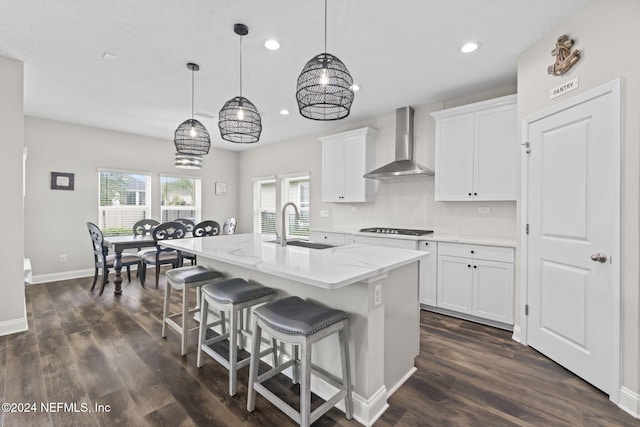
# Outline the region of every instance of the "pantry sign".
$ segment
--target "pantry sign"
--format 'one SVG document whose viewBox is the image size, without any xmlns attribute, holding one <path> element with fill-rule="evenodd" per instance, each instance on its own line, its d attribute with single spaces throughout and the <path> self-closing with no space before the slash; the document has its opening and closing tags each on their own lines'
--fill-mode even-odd
<svg viewBox="0 0 640 427">
<path fill-rule="evenodd" d="M 550 90 L 549 96 L 551 100 L 557 97 L 565 94 L 569 92 L 578 88 L 579 84 L 578 78 L 575 78 L 565 83 Z"/>
</svg>

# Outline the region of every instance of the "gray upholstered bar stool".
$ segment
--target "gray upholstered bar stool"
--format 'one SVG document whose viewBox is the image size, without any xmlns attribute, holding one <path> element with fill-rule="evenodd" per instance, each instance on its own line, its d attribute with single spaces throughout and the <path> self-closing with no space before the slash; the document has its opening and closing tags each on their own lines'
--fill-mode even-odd
<svg viewBox="0 0 640 427">
<path fill-rule="evenodd" d="M 241 278 L 232 278 L 202 287 L 202 303 L 197 358 L 197 368 L 203 365 L 202 352 L 206 353 L 223 366 L 229 370 L 229 394 L 232 396 L 236 394 L 236 386 L 237 370 L 249 364 L 250 357 L 238 361 L 238 347 L 243 345 L 243 334 L 249 334 L 242 327 L 242 320 L 245 309 L 271 301 L 275 295 L 275 291 L 271 288 L 265 287 L 253 282 L 249 282 Z M 229 352 L 227 358 L 213 349 L 210 345 L 229 338 Z M 259 345 L 257 351 L 261 357 L 273 352 L 273 363 L 277 365 L 277 349 L 274 342 L 272 347 L 259 353 Z M 209 323 L 208 316 L 210 307 L 220 311 L 220 320 Z M 206 340 L 207 329 L 220 325 L 220 334 Z M 229 312 L 229 332 L 226 331 L 225 312 Z"/>
<path fill-rule="evenodd" d="M 255 392 L 259 393 L 303 427 L 307 427 L 330 409 L 343 398 L 345 399 L 345 412 L 347 419 L 351 419 L 353 414 L 348 343 L 348 316 L 345 312 L 310 303 L 294 296 L 281 299 L 258 308 L 254 312 L 253 342 L 254 346 L 251 357 L 247 408 L 251 413 L 255 408 Z M 255 343 L 260 343 L 262 330 L 276 339 L 293 345 L 294 350 L 292 359 L 258 376 L 259 357 L 255 356 Z M 342 369 L 342 380 L 311 363 L 312 345 L 326 337 L 337 332 L 339 333 L 339 339 Z M 261 384 L 290 366 L 292 366 L 294 383 L 300 380 L 300 412 L 296 412 L 293 408 Z M 311 413 L 311 393 L 310 386 L 312 373 L 340 390 Z M 298 347 L 301 353 L 298 361 Z"/>
<path fill-rule="evenodd" d="M 194 330 L 198 329 L 198 327 L 189 328 L 189 314 L 199 311 L 200 295 L 200 290 L 202 286 L 209 284 L 223 276 L 221 272 L 201 266 L 189 266 L 169 270 L 166 274 L 167 283 L 165 287 L 163 314 L 162 337 L 166 338 L 166 325 L 177 331 L 182 336 L 181 354 L 185 356 L 187 347 L 188 333 Z M 169 314 L 170 298 L 172 289 L 178 290 L 182 290 L 182 311 L 178 313 Z M 189 307 L 189 289 L 196 288 L 196 306 L 192 308 Z M 173 319 L 176 317 L 181 317 L 181 324 L 179 324 Z"/>
</svg>

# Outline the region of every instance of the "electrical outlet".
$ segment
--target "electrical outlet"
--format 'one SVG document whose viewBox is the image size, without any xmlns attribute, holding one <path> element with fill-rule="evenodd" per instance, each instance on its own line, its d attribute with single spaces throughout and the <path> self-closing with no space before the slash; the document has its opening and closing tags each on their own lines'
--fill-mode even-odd
<svg viewBox="0 0 640 427">
<path fill-rule="evenodd" d="M 67 255 L 65 254 L 61 254 L 59 257 L 59 261 L 60 263 L 64 263 L 67 262 Z"/>
<path fill-rule="evenodd" d="M 352 212 L 357 212 L 359 211 L 359 207 L 355 207 L 355 206 L 351 208 Z"/>
<path fill-rule="evenodd" d="M 482 214 L 489 214 L 490 212 L 490 207 L 479 207 L 478 210 L 479 213 Z"/>
<path fill-rule="evenodd" d="M 382 300 L 381 287 L 383 285 L 379 284 L 374 287 L 374 305 L 377 306 L 381 304 Z"/>
<path fill-rule="evenodd" d="M 320 210 L 320 217 L 327 217 L 331 216 L 329 214 L 329 210 Z"/>
</svg>

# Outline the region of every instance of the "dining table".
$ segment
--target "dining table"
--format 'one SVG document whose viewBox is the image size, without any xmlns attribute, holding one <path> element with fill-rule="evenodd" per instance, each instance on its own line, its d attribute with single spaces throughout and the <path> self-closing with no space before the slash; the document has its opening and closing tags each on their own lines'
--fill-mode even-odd
<svg viewBox="0 0 640 427">
<path fill-rule="evenodd" d="M 152 235 L 128 235 L 124 236 L 116 236 L 104 237 L 104 241 L 103 245 L 108 248 L 112 248 L 115 254 L 114 266 L 115 276 L 114 282 L 115 286 L 114 296 L 118 296 L 122 294 L 121 284 L 122 282 L 121 271 L 122 267 L 122 263 L 121 259 L 123 250 L 127 249 L 138 248 L 151 247 L 155 246 L 155 241 Z"/>
</svg>

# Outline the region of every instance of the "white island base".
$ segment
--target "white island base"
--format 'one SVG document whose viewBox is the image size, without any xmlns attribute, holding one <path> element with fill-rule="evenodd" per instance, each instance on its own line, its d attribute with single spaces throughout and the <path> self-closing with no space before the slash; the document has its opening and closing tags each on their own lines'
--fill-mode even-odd
<svg viewBox="0 0 640 427">
<path fill-rule="evenodd" d="M 262 241 L 258 235 L 231 235 L 167 242 L 167 245 L 194 253 L 198 256 L 198 264 L 214 268 L 224 273 L 226 277 L 240 277 L 277 289 L 277 298 L 293 295 L 349 313 L 349 343 L 353 389 L 354 419 L 366 426 L 373 424 L 388 407 L 387 398 L 415 372 L 414 359 L 419 353 L 418 261 L 429 253 L 359 245 L 354 245 L 318 250 L 290 246 L 282 247 Z M 312 362 L 340 378 L 341 372 L 338 338 L 335 334 L 313 346 Z M 325 400 L 336 393 L 336 388 L 312 375 L 311 391 Z M 355 281 L 343 280 L 347 269 Z M 284 358 L 290 357 L 290 348 L 286 348 Z M 336 406 L 344 412 L 344 401 Z M 271 357 L 264 357 L 265 363 L 271 363 Z M 270 337 L 265 337 L 265 346 Z M 251 348 L 248 342 L 245 348 Z"/>
</svg>

